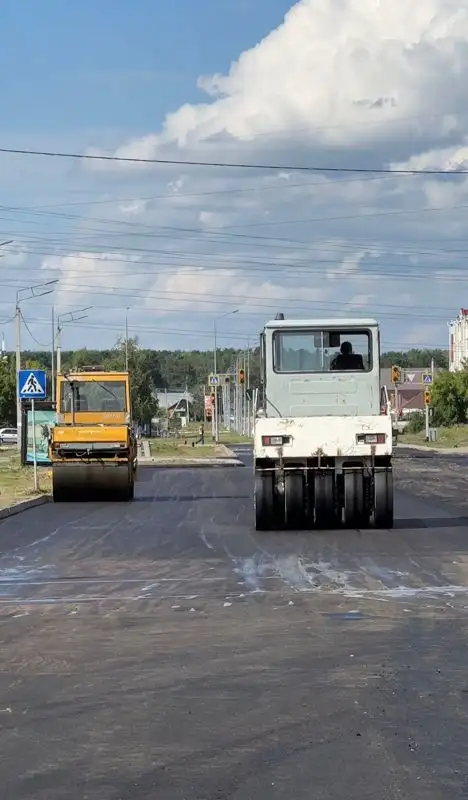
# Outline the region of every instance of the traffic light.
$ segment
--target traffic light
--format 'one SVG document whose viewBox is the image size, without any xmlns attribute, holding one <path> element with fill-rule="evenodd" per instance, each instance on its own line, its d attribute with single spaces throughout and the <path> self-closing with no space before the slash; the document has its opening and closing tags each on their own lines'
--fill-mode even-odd
<svg viewBox="0 0 468 800">
<path fill-rule="evenodd" d="M 213 407 L 215 404 L 215 400 L 216 396 L 214 391 L 212 391 L 211 394 L 211 403 Z"/>
<path fill-rule="evenodd" d="M 240 369 L 239 372 L 239 384 L 241 384 L 241 385 L 245 383 L 245 373 L 244 369 Z"/>
<path fill-rule="evenodd" d="M 224 383 L 225 385 L 229 385 L 231 380 L 229 375 L 226 375 L 224 378 Z"/>
<path fill-rule="evenodd" d="M 424 401 L 426 406 L 431 405 L 432 402 L 431 393 L 430 391 L 426 389 L 424 392 Z"/>
<path fill-rule="evenodd" d="M 392 379 L 392 383 L 396 384 L 400 382 L 401 378 L 401 368 L 398 366 L 394 365 L 391 369 Z"/>
</svg>

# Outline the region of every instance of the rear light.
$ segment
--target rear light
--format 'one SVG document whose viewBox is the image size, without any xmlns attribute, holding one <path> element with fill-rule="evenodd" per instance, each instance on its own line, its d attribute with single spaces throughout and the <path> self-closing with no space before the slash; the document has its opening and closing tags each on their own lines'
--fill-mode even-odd
<svg viewBox="0 0 468 800">
<path fill-rule="evenodd" d="M 278 435 L 274 436 L 262 436 L 262 446 L 281 446 L 290 442 L 291 437 L 287 436 Z"/>
<path fill-rule="evenodd" d="M 385 444 L 386 440 L 386 434 L 382 433 L 361 433 L 357 435 L 357 444 Z"/>
</svg>

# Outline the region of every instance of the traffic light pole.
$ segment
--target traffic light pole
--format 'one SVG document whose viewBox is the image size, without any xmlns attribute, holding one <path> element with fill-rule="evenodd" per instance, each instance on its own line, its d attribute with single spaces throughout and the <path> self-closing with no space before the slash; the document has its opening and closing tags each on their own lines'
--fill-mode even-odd
<svg viewBox="0 0 468 800">
<path fill-rule="evenodd" d="M 215 386 L 214 391 L 214 400 L 215 398 L 214 407 L 214 439 L 217 444 L 219 440 L 219 399 L 218 388 L 219 387 Z"/>
</svg>

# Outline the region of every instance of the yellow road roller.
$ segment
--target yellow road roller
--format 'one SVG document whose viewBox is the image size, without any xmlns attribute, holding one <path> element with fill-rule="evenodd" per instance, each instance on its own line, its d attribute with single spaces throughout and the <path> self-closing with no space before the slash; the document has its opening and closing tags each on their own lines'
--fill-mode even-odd
<svg viewBox="0 0 468 800">
<path fill-rule="evenodd" d="M 85 367 L 71 372 L 58 373 L 56 385 L 56 403 L 57 415 L 55 427 L 51 428 L 49 444 L 49 453 L 52 469 L 53 501 L 95 500 L 108 499 L 126 501 L 133 499 L 137 457 L 137 445 L 132 426 L 129 373 L 105 371 L 102 367 Z"/>
</svg>

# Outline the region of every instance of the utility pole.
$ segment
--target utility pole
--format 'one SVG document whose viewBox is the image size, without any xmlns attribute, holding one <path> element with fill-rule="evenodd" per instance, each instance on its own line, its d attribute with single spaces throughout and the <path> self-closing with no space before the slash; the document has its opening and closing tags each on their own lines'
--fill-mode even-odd
<svg viewBox="0 0 468 800">
<path fill-rule="evenodd" d="M 20 302 L 44 296 L 53 292 L 55 290 L 45 288 L 58 283 L 58 279 L 19 289 L 16 293 L 15 317 L 16 339 L 16 416 L 17 438 L 17 450 L 21 453 L 22 445 L 22 406 L 20 397 L 19 376 L 19 372 L 21 368 L 21 311 Z M 21 297 L 22 292 L 30 293 L 28 295 Z M 36 291 L 45 289 L 47 291 Z"/>
<path fill-rule="evenodd" d="M 125 370 L 127 373 L 129 369 L 129 365 L 128 342 L 128 315 L 129 307 L 126 307 L 125 324 Z"/>
<path fill-rule="evenodd" d="M 55 327 L 54 310 L 54 306 L 52 306 L 51 319 L 52 332 L 51 355 L 51 399 L 53 405 L 55 402 Z"/>
<path fill-rule="evenodd" d="M 217 402 L 218 394 L 217 387 L 215 384 L 214 388 L 214 406 L 212 409 L 212 437 L 213 441 L 217 442 L 218 437 L 217 433 L 218 423 L 218 413 Z M 214 335 L 213 363 L 214 367 L 213 368 L 214 375 L 218 374 L 217 373 L 217 335 L 216 318 L 213 323 Z"/>
<path fill-rule="evenodd" d="M 22 441 L 22 411 L 20 395 L 19 378 L 19 374 L 21 367 L 21 313 L 17 294 L 17 298 L 15 314 L 16 342 L 16 403 L 17 407 L 16 414 L 17 438 L 17 450 L 21 453 Z"/>
<path fill-rule="evenodd" d="M 212 434 L 213 438 L 216 443 L 219 441 L 219 414 L 218 399 L 219 395 L 218 390 L 219 386 L 215 385 L 214 387 L 215 402 L 212 417 Z M 218 320 L 227 316 L 238 313 L 239 309 L 235 309 L 220 315 L 213 320 L 213 331 L 214 335 L 213 344 L 213 371 L 214 375 L 217 375 L 217 320 Z"/>
</svg>

